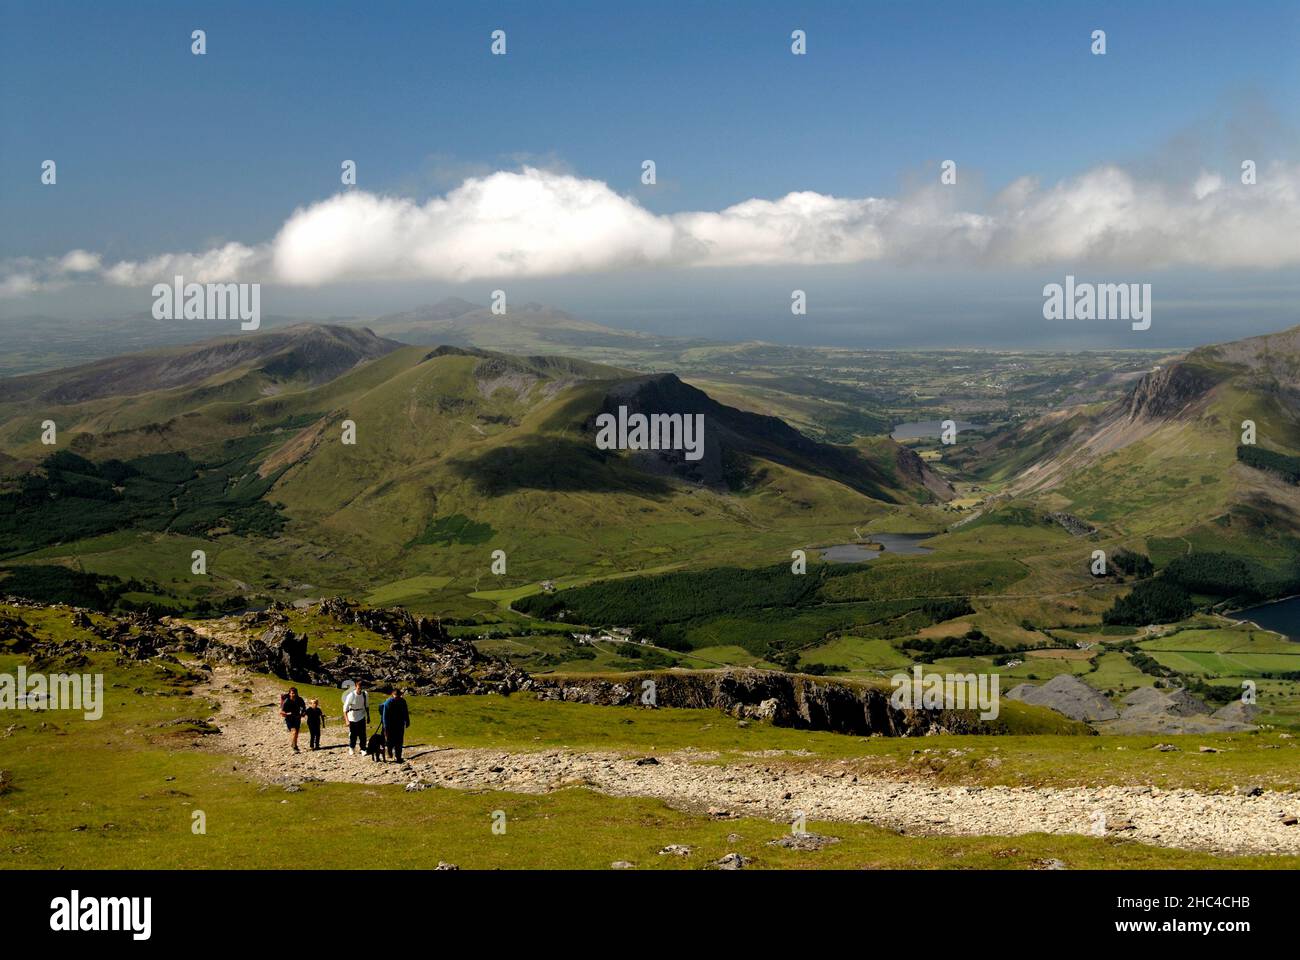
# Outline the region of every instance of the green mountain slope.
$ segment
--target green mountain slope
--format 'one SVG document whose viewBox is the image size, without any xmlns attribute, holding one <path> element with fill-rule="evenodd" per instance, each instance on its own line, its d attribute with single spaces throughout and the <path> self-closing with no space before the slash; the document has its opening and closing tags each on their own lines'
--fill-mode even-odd
<svg viewBox="0 0 1300 960">
<path fill-rule="evenodd" d="M 87 574 L 136 578 L 136 596 L 225 602 L 236 594 L 289 598 L 326 592 L 383 593 L 438 609 L 493 609 L 492 599 L 466 600 L 476 590 L 511 590 L 545 579 L 599 577 L 635 570 L 704 565 L 719 559 L 771 563 L 810 542 L 849 538 L 853 527 L 898 508 L 946 496 L 946 486 L 909 452 L 888 441 L 857 449 L 813 441 L 779 420 L 726 407 L 671 375 L 637 376 L 614 367 L 560 357 L 516 357 L 468 348 L 401 346 L 367 331 L 306 326 L 0 382 L 0 440 L 6 453 L 0 524 L 12 532 L 4 549 L 8 565 L 60 563 Z M 703 413 L 706 423 L 704 460 L 687 463 L 680 455 L 597 450 L 594 417 L 621 404 L 643 412 Z M 211 571 L 203 578 L 188 574 L 193 549 L 207 551 Z M 40 444 L 40 422 L 58 423 L 57 447 Z M 506 574 L 490 569 L 495 550 L 506 551 Z M 51 466 L 52 449 L 72 457 Z M 173 457 L 159 477 L 158 456 Z M 356 444 L 342 442 L 349 421 Z"/>
<path fill-rule="evenodd" d="M 990 480 L 1001 480 L 1001 502 L 1026 501 L 1044 510 L 1069 512 L 1111 536 L 1131 539 L 1134 545 L 1168 554 L 1170 540 L 1179 540 L 1179 550 L 1226 549 L 1287 558 L 1300 548 L 1300 488 L 1276 471 L 1261 470 L 1239 460 L 1245 421 L 1254 422 L 1257 448 L 1286 456 L 1300 452 L 1300 327 L 1277 334 L 1197 350 L 1147 373 L 1124 399 L 1106 406 L 1059 411 L 966 450 L 962 464 Z"/>
</svg>

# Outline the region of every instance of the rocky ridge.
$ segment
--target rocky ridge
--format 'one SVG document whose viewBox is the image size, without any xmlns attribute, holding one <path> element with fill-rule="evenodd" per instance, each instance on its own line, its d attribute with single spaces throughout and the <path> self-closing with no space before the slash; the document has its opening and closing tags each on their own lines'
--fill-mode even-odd
<svg viewBox="0 0 1300 960">
<path fill-rule="evenodd" d="M 359 678 L 372 686 L 397 685 L 419 696 L 534 692 L 540 699 L 614 706 L 642 703 L 649 683 L 653 688 L 653 706 L 675 708 L 716 709 L 745 722 L 766 721 L 775 725 L 864 736 L 920 736 L 938 734 L 994 734 L 1007 732 L 998 721 L 980 721 L 975 710 L 946 711 L 901 709 L 890 704 L 889 688 L 787 673 L 749 669 L 644 673 L 606 677 L 548 675 L 532 676 L 505 661 L 480 653 L 469 640 L 451 637 L 437 620 L 416 616 L 401 608 L 374 609 L 338 597 L 319 600 L 310 609 L 338 624 L 361 627 L 389 641 L 387 650 L 359 649 L 339 643 L 331 660 L 309 651 L 310 637 L 294 630 L 285 606 L 212 620 L 188 621 L 142 614 L 92 619 L 83 610 L 70 610 L 72 624 L 93 634 L 98 642 L 79 640 L 45 641 L 34 638 L 17 617 L 8 629 L 0 629 L 0 638 L 17 640 L 16 650 L 50 660 L 96 652 L 108 641 L 124 659 L 138 661 L 156 658 L 177 662 L 180 655 L 197 656 L 205 668 L 228 664 L 298 683 L 337 687 Z"/>
<path fill-rule="evenodd" d="M 76 609 L 70 610 L 70 624 L 93 635 L 95 640 L 40 640 L 31 633 L 20 614 L 0 620 L 0 639 L 9 641 L 14 652 L 30 653 L 37 661 L 76 658 L 102 650 L 104 642 L 116 649 L 121 659 L 139 661 L 157 658 L 177 663 L 179 655 L 197 656 L 206 668 L 228 663 L 296 682 L 335 687 L 358 678 L 372 685 L 398 684 L 416 695 L 509 693 L 530 687 L 529 675 L 499 659 L 483 655 L 469 641 L 451 637 L 437 621 L 415 616 L 402 609 L 369 609 L 337 597 L 317 602 L 316 611 L 340 624 L 361 626 L 390 641 L 388 650 L 363 650 L 340 645 L 334 658 L 323 663 L 318 653 L 308 653 L 309 639 L 290 628 L 283 608 L 275 605 L 266 610 L 210 621 L 182 621 L 136 613 L 107 619 Z M 20 609 L 37 605 L 10 598 L 7 603 Z"/>
<path fill-rule="evenodd" d="M 616 679 L 571 675 L 534 676 L 533 688 L 539 698 L 621 707 L 646 702 L 645 697 L 652 694 L 654 705 L 663 707 L 714 708 L 741 720 L 764 720 L 779 726 L 828 731 L 852 735 L 915 736 L 948 733 L 998 733 L 997 723 L 980 722 L 975 711 L 904 710 L 891 705 L 889 688 L 818 679 L 810 676 L 749 669 L 730 669 L 715 671 L 633 673 Z"/>
</svg>

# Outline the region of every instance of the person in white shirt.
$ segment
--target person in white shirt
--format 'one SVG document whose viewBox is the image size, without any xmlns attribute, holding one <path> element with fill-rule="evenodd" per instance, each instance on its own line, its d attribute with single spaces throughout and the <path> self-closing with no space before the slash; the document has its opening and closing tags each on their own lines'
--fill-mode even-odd
<svg viewBox="0 0 1300 960">
<path fill-rule="evenodd" d="M 344 719 L 347 723 L 349 731 L 349 755 L 355 755 L 358 748 L 364 753 L 366 742 L 366 728 L 370 718 L 367 693 L 363 689 L 362 680 L 354 680 L 354 687 L 343 696 Z"/>
</svg>

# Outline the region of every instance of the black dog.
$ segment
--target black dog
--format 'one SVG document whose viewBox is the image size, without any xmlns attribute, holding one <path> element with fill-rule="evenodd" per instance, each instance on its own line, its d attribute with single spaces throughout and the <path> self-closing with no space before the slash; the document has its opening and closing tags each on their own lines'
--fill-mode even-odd
<svg viewBox="0 0 1300 960">
<path fill-rule="evenodd" d="M 376 730 L 370 737 L 367 743 L 366 749 L 366 753 L 374 762 L 385 762 L 385 741 L 382 730 Z"/>
</svg>

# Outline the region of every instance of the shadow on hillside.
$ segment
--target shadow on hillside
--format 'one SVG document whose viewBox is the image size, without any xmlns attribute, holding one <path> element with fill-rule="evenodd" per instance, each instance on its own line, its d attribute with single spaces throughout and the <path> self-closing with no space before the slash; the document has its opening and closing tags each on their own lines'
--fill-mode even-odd
<svg viewBox="0 0 1300 960">
<path fill-rule="evenodd" d="M 547 437 L 493 449 L 475 458 L 450 462 L 451 469 L 463 478 L 470 480 L 488 495 L 497 496 L 525 489 L 565 492 L 624 492 L 653 497 L 667 496 L 673 488 L 666 479 L 641 473 L 611 454 L 598 450 L 589 442 Z"/>
</svg>

